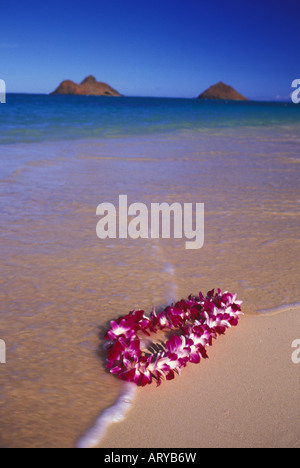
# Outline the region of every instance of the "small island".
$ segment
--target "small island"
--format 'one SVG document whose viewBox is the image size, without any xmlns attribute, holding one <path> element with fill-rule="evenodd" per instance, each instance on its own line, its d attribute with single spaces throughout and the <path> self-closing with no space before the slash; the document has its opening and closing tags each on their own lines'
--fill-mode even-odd
<svg viewBox="0 0 300 468">
<path fill-rule="evenodd" d="M 118 97 L 122 96 L 119 92 L 114 89 L 107 84 L 103 82 L 98 82 L 94 76 L 91 75 L 86 78 L 79 84 L 76 83 L 70 80 L 63 81 L 53 93 L 50 94 L 55 95 L 73 95 L 96 96 L 109 96 Z"/>
<path fill-rule="evenodd" d="M 218 82 L 218 83 L 212 86 L 202 93 L 198 98 L 198 99 L 229 100 L 243 101 L 247 101 L 248 99 L 239 93 L 233 88 L 231 86 L 227 85 L 222 82 Z"/>
</svg>

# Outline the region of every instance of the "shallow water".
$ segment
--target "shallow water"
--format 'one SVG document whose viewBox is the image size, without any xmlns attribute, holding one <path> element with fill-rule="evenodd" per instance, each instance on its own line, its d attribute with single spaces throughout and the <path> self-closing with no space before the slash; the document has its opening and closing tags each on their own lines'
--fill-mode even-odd
<svg viewBox="0 0 300 468">
<path fill-rule="evenodd" d="M 300 173 L 299 126 L 295 125 L 208 129 L 204 132 L 196 129 L 146 135 L 51 142 L 1 145 L 0 203 L 1 207 L 1 287 L 0 338 L 5 340 L 7 348 L 7 364 L 0 366 L 1 446 L 42 447 L 73 446 L 102 410 L 114 402 L 121 388 L 120 383 L 104 371 L 104 354 L 99 348 L 108 322 L 134 308 L 142 308 L 149 312 L 153 305 L 162 305 L 171 300 L 217 287 L 237 293 L 244 302 L 243 310 L 248 315 L 300 302 L 299 281 Z M 158 240 L 98 239 L 96 235 L 96 208 L 99 203 L 110 202 L 117 206 L 119 194 L 127 194 L 129 203 L 140 202 L 149 206 L 151 202 L 201 202 L 205 204 L 205 246 L 197 251 L 184 250 L 184 239 Z"/>
</svg>

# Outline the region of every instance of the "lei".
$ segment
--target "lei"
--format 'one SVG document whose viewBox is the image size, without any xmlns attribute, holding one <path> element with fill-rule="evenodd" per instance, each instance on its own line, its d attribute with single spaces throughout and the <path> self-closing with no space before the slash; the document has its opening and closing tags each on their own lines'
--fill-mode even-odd
<svg viewBox="0 0 300 468">
<path fill-rule="evenodd" d="M 128 315 L 121 317 L 115 321 L 111 321 L 111 327 L 105 335 L 107 354 L 107 367 L 111 373 L 116 375 L 122 380 L 142 386 L 151 384 L 154 379 L 159 386 L 162 379 L 171 380 L 186 366 L 188 362 L 197 363 L 208 357 L 205 348 L 212 345 L 212 341 L 219 335 L 224 334 L 227 328 L 237 325 L 241 315 L 241 301 L 236 300 L 237 295 L 226 292 L 222 293 L 219 288 L 215 294 L 214 290 L 207 292 L 206 298 L 200 291 L 199 297 L 189 296 L 188 300 L 182 300 L 166 308 L 161 312 L 157 314 L 154 308 L 149 318 L 143 310 L 131 311 Z M 141 349 L 141 339 L 159 331 L 178 330 L 166 342 L 164 348 L 150 355 Z"/>
</svg>

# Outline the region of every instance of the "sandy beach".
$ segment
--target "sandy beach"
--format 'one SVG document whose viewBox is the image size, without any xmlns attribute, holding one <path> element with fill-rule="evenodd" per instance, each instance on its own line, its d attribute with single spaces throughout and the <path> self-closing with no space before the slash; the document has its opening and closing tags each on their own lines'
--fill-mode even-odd
<svg viewBox="0 0 300 468">
<path fill-rule="evenodd" d="M 208 350 L 209 358 L 198 365 L 189 364 L 174 381 L 139 389 L 135 402 L 126 420 L 110 428 L 100 447 L 114 447 L 299 446 L 299 393 L 300 365 L 292 362 L 292 342 L 299 338 L 299 308 L 288 305 L 299 303 L 299 161 L 296 127 L 235 128 L 89 140 L 2 145 L 1 212 L 3 229 L 1 247 L 1 339 L 6 341 L 7 363 L 0 367 L 1 447 L 75 447 L 79 439 L 92 425 L 101 412 L 114 403 L 122 388 L 121 382 L 105 371 L 105 353 L 99 352 L 109 322 L 135 308 L 150 312 L 153 305 L 158 307 L 214 287 L 236 292 L 243 303 L 244 316 L 237 328 L 231 329 Z M 96 237 L 96 208 L 100 202 L 117 203 L 118 195 L 126 193 L 130 202 L 205 202 L 205 244 L 199 251 L 186 251 L 182 239 L 149 240 L 113 239 L 102 241 Z M 283 306 L 280 313 L 257 316 L 259 310 L 271 311 Z"/>
<path fill-rule="evenodd" d="M 220 337 L 208 351 L 209 358 L 198 365 L 190 365 L 173 381 L 164 383 L 158 388 L 152 387 L 139 390 L 134 406 L 124 422 L 112 425 L 100 446 L 113 449 L 118 447 L 135 448 L 155 447 L 159 448 L 254 447 L 300 447 L 299 430 L 300 407 L 299 409 L 300 373 L 299 365 L 293 363 L 291 357 L 292 351 L 291 344 L 300 325 L 299 308 L 283 314 L 268 316 L 246 316 L 241 321 L 239 327 L 228 331 L 226 336 Z"/>
</svg>

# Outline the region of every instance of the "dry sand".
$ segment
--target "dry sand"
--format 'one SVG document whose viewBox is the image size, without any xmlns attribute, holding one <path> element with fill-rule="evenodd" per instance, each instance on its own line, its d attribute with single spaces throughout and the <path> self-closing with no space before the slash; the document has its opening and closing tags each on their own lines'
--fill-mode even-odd
<svg viewBox="0 0 300 468">
<path fill-rule="evenodd" d="M 134 406 L 124 422 L 112 425 L 102 442 L 101 447 L 112 448 L 122 447 L 127 448 L 167 448 L 236 447 L 300 447 L 300 365 L 292 362 L 292 342 L 299 337 L 300 309 L 270 316 L 244 316 L 238 327 L 227 331 L 226 335 L 218 338 L 208 352 L 210 358 L 197 365 L 190 365 L 182 372 L 181 376 L 170 382 L 164 382 L 158 389 L 154 385 L 139 390 Z"/>
</svg>

